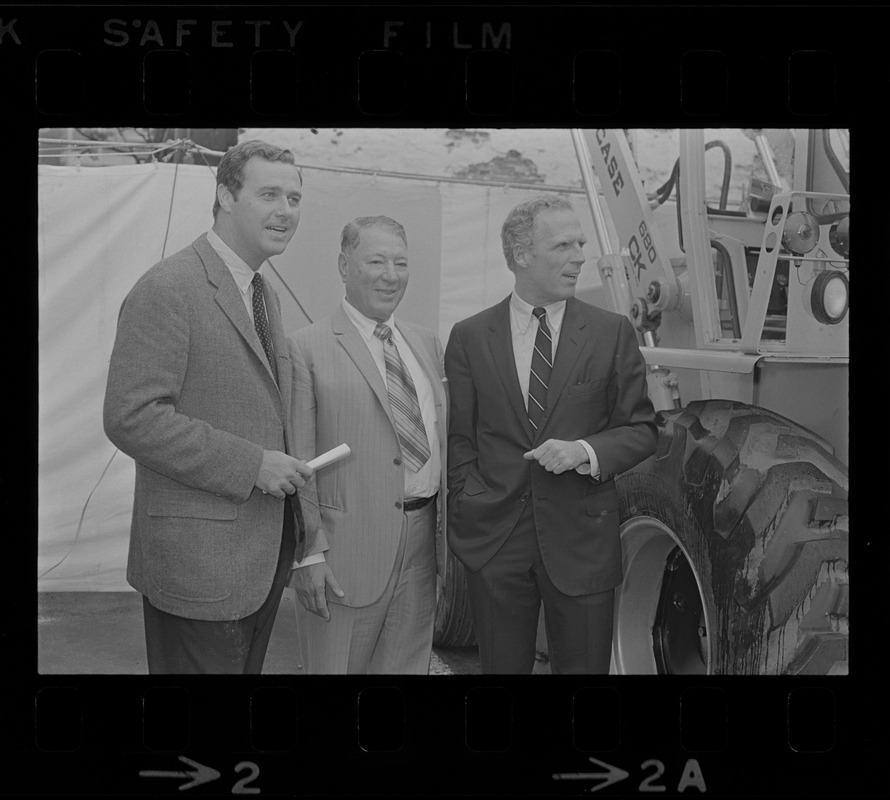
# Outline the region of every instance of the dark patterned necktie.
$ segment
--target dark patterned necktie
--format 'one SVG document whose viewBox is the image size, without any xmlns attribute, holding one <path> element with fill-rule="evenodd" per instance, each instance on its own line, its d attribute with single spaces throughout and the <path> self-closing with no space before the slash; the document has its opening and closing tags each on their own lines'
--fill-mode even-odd
<svg viewBox="0 0 890 800">
<path fill-rule="evenodd" d="M 532 310 L 539 323 L 533 350 L 529 380 L 528 397 L 528 417 L 536 432 L 539 428 L 546 409 L 547 392 L 552 371 L 552 338 L 546 320 L 545 308 L 537 307 Z"/>
<path fill-rule="evenodd" d="M 255 328 L 266 355 L 276 383 L 278 382 L 278 376 L 271 336 L 263 298 L 263 277 L 258 271 L 252 280 L 253 290 L 253 296 L 252 303 Z"/>
<path fill-rule="evenodd" d="M 393 340 L 391 328 L 379 322 L 373 334 L 383 341 L 388 392 L 394 419 L 406 466 L 412 471 L 416 472 L 430 459 L 430 449 L 414 384 Z"/>
</svg>

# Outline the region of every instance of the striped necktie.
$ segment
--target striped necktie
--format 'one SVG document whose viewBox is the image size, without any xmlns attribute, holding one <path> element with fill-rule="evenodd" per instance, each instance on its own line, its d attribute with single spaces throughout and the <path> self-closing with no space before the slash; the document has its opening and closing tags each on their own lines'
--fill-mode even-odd
<svg viewBox="0 0 890 800">
<path fill-rule="evenodd" d="M 546 310 L 541 307 L 535 307 L 532 313 L 538 319 L 539 325 L 535 340 L 529 379 L 528 400 L 528 418 L 537 433 L 546 409 L 547 397 L 547 392 L 552 371 L 553 360 L 552 355 L 552 339 L 546 320 Z"/>
<path fill-rule="evenodd" d="M 257 271 L 252 279 L 253 291 L 252 303 L 255 328 L 268 360 L 274 379 L 278 383 L 278 376 L 274 353 L 263 296 L 263 276 Z"/>
<path fill-rule="evenodd" d="M 390 403 L 404 459 L 408 468 L 416 473 L 430 459 L 430 449 L 414 384 L 393 340 L 391 328 L 383 323 L 378 323 L 373 334 L 383 341 L 387 384 Z"/>
</svg>

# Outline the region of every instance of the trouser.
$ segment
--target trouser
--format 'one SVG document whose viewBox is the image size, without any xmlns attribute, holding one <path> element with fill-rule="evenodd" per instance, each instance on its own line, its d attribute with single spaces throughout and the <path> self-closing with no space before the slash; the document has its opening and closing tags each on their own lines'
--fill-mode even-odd
<svg viewBox="0 0 890 800">
<path fill-rule="evenodd" d="M 269 594 L 260 609 L 239 620 L 214 621 L 189 619 L 157 610 L 143 595 L 143 609 L 149 674 L 260 674 L 275 618 L 293 559 L 296 545 L 294 516 L 289 499 L 284 502 L 284 518 L 281 543 L 276 570 Z"/>
<path fill-rule="evenodd" d="M 404 512 L 399 544 L 393 568 L 381 597 L 369 606 L 357 608 L 329 602 L 330 622 L 306 610 L 299 598 L 295 599 L 296 618 L 304 671 L 309 674 L 428 674 L 432 645 L 436 603 L 436 557 L 435 542 L 436 502 L 417 510 Z"/>
<path fill-rule="evenodd" d="M 607 674 L 610 667 L 614 590 L 578 596 L 565 595 L 554 586 L 547 573 L 539 549 L 532 506 L 528 502 L 514 529 L 496 553 L 479 571 L 466 573 L 468 593 L 479 647 L 482 674 L 531 674 L 534 665 L 536 637 L 540 608 L 543 601 L 550 662 L 552 673 Z"/>
</svg>

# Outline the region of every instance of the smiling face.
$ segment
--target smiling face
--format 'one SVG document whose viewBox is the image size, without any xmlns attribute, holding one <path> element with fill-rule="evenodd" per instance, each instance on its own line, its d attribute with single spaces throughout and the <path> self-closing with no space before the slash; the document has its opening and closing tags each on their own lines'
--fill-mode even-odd
<svg viewBox="0 0 890 800">
<path fill-rule="evenodd" d="M 534 306 L 542 306 L 574 296 L 578 276 L 585 259 L 582 249 L 586 242 L 579 220 L 572 211 L 564 209 L 546 209 L 539 212 L 535 218 L 533 232 L 533 243 L 531 247 L 516 245 L 514 249 L 516 291 L 522 299 Z"/>
<path fill-rule="evenodd" d="M 407 245 L 397 233 L 379 226 L 361 229 L 357 246 L 350 252 L 340 252 L 338 259 L 339 272 L 345 285 L 347 301 L 365 316 L 380 322 L 387 320 L 394 312 L 403 296 L 408 282 Z"/>
<path fill-rule="evenodd" d="M 298 169 L 291 164 L 268 161 L 255 155 L 249 159 L 243 168 L 242 187 L 235 196 L 224 184 L 217 187 L 220 209 L 214 227 L 219 235 L 252 269 L 257 270 L 268 257 L 283 253 L 294 234 L 299 222 L 302 185 Z"/>
</svg>

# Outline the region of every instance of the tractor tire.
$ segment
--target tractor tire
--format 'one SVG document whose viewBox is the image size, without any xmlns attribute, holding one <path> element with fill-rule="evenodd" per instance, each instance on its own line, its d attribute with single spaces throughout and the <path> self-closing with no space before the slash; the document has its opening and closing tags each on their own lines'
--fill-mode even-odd
<svg viewBox="0 0 890 800">
<path fill-rule="evenodd" d="M 848 655 L 848 480 L 846 467 L 834 457 L 831 445 L 815 434 L 770 411 L 736 402 L 713 400 L 692 403 L 686 408 L 658 413 L 659 437 L 654 455 L 617 479 L 625 577 L 616 594 L 612 671 L 621 674 L 846 674 Z"/>
<path fill-rule="evenodd" d="M 471 646 L 477 644 L 469 604 L 464 565 L 448 549 L 446 572 L 446 583 L 438 598 L 435 621 L 433 642 L 434 646 L 451 647 Z"/>
</svg>

